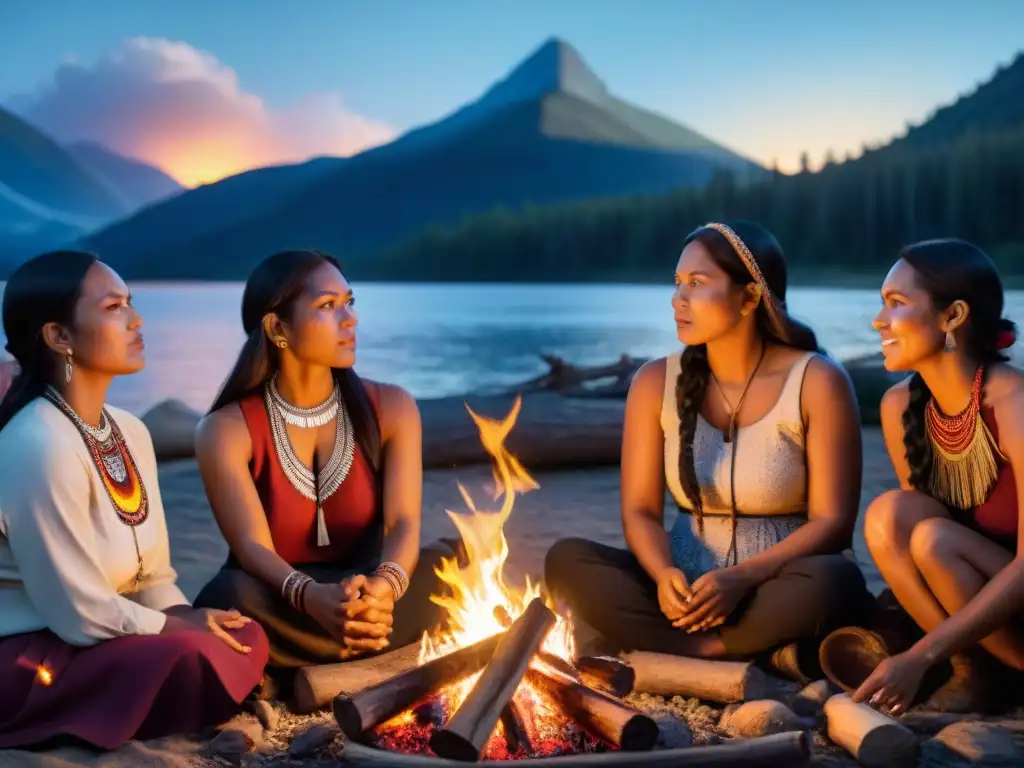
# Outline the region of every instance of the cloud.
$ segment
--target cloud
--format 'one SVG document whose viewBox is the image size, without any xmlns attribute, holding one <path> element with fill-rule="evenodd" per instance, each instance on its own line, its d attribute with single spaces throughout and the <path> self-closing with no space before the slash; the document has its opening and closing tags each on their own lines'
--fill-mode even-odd
<svg viewBox="0 0 1024 768">
<path fill-rule="evenodd" d="M 393 139 L 395 131 L 385 124 L 347 110 L 339 93 L 312 94 L 284 110 L 271 110 L 259 96 L 242 90 L 235 72 L 211 55 L 183 42 L 135 37 L 89 66 L 68 57 L 59 65 L 52 80 L 33 94 L 15 97 L 8 106 L 61 142 L 88 140 L 104 144 L 116 151 L 157 165 L 185 184 L 193 185 L 263 165 L 298 162 L 317 155 L 347 156 Z"/>
</svg>

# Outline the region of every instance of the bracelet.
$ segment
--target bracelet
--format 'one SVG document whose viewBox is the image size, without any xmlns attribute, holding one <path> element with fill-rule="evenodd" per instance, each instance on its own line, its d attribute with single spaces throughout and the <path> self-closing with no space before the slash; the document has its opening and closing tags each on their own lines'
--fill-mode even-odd
<svg viewBox="0 0 1024 768">
<path fill-rule="evenodd" d="M 382 562 L 373 572 L 372 576 L 383 578 L 390 586 L 396 601 L 402 597 L 408 588 L 409 584 L 409 578 L 405 570 L 398 564 L 392 561 Z"/>
<path fill-rule="evenodd" d="M 282 585 L 281 591 L 282 597 L 286 600 L 298 611 L 305 612 L 304 599 L 305 591 L 313 580 L 312 578 L 297 571 L 293 571 L 287 576 Z"/>
</svg>

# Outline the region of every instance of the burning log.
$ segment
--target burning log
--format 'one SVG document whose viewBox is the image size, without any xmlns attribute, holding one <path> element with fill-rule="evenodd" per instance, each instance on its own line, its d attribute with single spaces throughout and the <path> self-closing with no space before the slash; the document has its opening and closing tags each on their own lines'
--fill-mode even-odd
<svg viewBox="0 0 1024 768">
<path fill-rule="evenodd" d="M 444 729 L 433 732 L 430 742 L 431 749 L 438 755 L 465 761 L 479 760 L 503 710 L 517 689 L 534 655 L 555 622 L 556 616 L 539 598 L 535 598 L 522 614 L 502 636 L 490 661 L 468 695 Z"/>
<path fill-rule="evenodd" d="M 532 755 L 536 752 L 536 748 L 529 736 L 525 718 L 521 708 L 513 696 L 503 710 L 500 718 L 503 726 L 509 754 L 514 753 L 520 749 L 528 756 Z"/>
<path fill-rule="evenodd" d="M 810 748 L 806 733 L 799 731 L 741 740 L 723 744 L 651 751 L 646 753 L 626 752 L 612 752 L 553 757 L 544 759 L 544 765 L 553 768 L 771 768 L 805 765 L 810 759 Z M 401 754 L 376 749 L 349 741 L 343 749 L 342 758 L 347 766 L 354 768 L 455 768 L 460 762 L 430 756 Z"/>
<path fill-rule="evenodd" d="M 527 679 L 534 688 L 545 693 L 557 703 L 562 711 L 595 737 L 602 739 L 623 751 L 646 751 L 653 747 L 659 735 L 659 728 L 652 718 L 614 698 L 557 673 L 546 674 L 532 668 L 527 673 Z"/>
<path fill-rule="evenodd" d="M 826 702 L 824 709 L 828 737 L 849 752 L 860 764 L 869 768 L 881 768 L 889 766 L 916 765 L 919 749 L 918 736 L 895 720 L 886 716 L 867 705 L 855 703 L 846 693 L 833 696 Z"/>
<path fill-rule="evenodd" d="M 618 698 L 622 698 L 630 694 L 634 687 L 636 676 L 635 670 L 621 660 L 616 658 L 603 656 L 599 657 L 587 656 L 578 658 L 575 665 L 581 681 L 590 688 L 607 693 Z"/>
<path fill-rule="evenodd" d="M 542 650 L 538 650 L 533 664 L 540 662 L 548 665 L 549 668 L 568 676 L 578 681 L 580 679 L 577 669 L 570 663 L 552 654 Z M 504 606 L 498 605 L 493 610 L 493 614 L 498 622 L 506 629 L 512 626 L 513 621 Z"/>
<path fill-rule="evenodd" d="M 635 672 L 634 691 L 666 696 L 683 695 L 720 703 L 730 703 L 768 698 L 770 684 L 767 675 L 750 662 L 738 662 L 707 660 L 650 652 L 631 652 L 626 655 L 625 661 Z"/>
<path fill-rule="evenodd" d="M 495 635 L 486 639 L 395 675 L 350 695 L 340 694 L 334 698 L 333 709 L 336 722 L 349 739 L 359 739 L 366 732 L 446 685 L 455 682 L 479 671 L 494 654 L 502 636 Z"/>
<path fill-rule="evenodd" d="M 333 664 L 318 665 L 299 668 L 295 674 L 294 688 L 295 708 L 298 713 L 305 714 L 329 705 L 337 695 L 356 692 L 411 669 L 417 665 L 419 660 L 419 643 L 413 643 L 383 654 L 371 657 Z"/>
</svg>

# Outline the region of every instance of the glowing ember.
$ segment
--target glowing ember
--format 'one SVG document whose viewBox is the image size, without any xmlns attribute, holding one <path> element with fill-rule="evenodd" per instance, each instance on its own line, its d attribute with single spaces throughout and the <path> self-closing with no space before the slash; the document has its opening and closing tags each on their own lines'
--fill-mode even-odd
<svg viewBox="0 0 1024 768">
<path fill-rule="evenodd" d="M 52 684 L 53 680 L 52 672 L 44 665 L 40 664 L 37 669 L 36 678 L 41 684 L 48 686 Z"/>
<path fill-rule="evenodd" d="M 521 590 L 505 582 L 503 570 L 510 550 L 503 529 L 513 510 L 516 495 L 540 487 L 503 445 L 519 415 L 522 399 L 517 397 L 509 414 L 500 421 L 482 417 L 466 407 L 478 428 L 483 446 L 493 458 L 494 502 L 502 499 L 500 510 L 479 510 L 462 484 L 457 484 L 469 511 L 468 515 L 447 511 L 460 534 L 468 563 L 461 569 L 457 558 L 445 559 L 436 574 L 453 591 L 451 596 L 432 596 L 433 601 L 447 610 L 449 626 L 438 636 L 423 635 L 420 653 L 421 664 L 504 631 L 508 621 L 517 619 L 533 599 L 542 596 L 540 586 L 527 579 Z M 534 752 L 528 756 L 521 745 L 513 746 L 501 721 L 485 752 L 486 759 L 515 759 L 596 750 L 596 742 L 556 709 L 555 705 L 545 696 L 524 682 L 514 696 Z M 423 752 L 433 729 L 443 727 L 472 689 L 479 673 L 441 690 L 438 695 L 383 724 L 376 730 L 378 745 L 399 752 Z M 557 621 L 541 646 L 544 651 L 570 662 L 576 657 L 570 618 L 556 613 Z M 546 598 L 547 605 L 555 610 L 553 603 Z"/>
</svg>

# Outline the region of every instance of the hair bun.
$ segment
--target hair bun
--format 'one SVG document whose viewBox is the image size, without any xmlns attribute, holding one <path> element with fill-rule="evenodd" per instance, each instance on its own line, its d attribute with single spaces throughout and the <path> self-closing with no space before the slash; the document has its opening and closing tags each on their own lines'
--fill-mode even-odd
<svg viewBox="0 0 1024 768">
<path fill-rule="evenodd" d="M 1015 344 L 1017 337 L 1017 329 L 1014 322 L 1006 318 L 1001 318 L 999 322 L 999 330 L 996 341 L 996 348 L 1001 351 L 1007 349 Z"/>
</svg>

